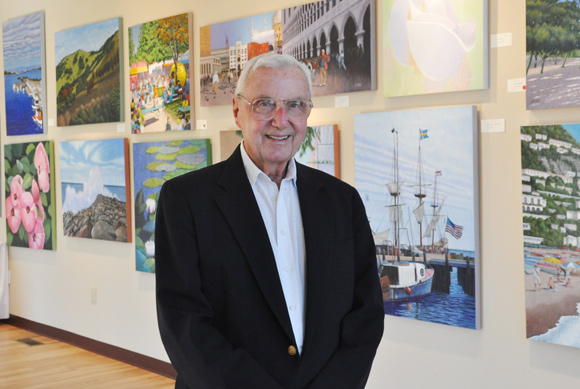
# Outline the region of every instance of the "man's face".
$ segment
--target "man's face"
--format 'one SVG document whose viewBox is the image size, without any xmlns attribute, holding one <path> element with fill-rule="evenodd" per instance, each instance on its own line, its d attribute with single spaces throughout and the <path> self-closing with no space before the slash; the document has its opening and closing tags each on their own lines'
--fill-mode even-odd
<svg viewBox="0 0 580 389">
<path fill-rule="evenodd" d="M 245 150 L 256 166 L 267 174 L 284 170 L 288 162 L 294 155 L 303 141 L 307 125 L 307 118 L 297 120 L 288 118 L 285 108 L 280 107 L 273 118 L 269 120 L 259 120 L 253 115 L 252 108 L 242 100 L 238 101 L 234 97 L 233 102 L 233 108 L 236 124 L 243 132 Z M 262 67 L 254 71 L 248 76 L 243 96 L 249 103 L 261 98 L 310 100 L 308 84 L 303 73 L 297 68 L 270 68 Z"/>
</svg>

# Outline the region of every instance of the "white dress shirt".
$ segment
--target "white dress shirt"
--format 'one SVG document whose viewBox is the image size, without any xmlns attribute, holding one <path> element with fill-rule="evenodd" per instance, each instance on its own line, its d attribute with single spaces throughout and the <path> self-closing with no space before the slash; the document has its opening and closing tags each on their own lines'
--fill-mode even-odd
<svg viewBox="0 0 580 389">
<path fill-rule="evenodd" d="M 279 190 L 276 184 L 263 172 L 256 166 L 246 152 L 242 140 L 241 153 L 244 167 L 260 210 L 265 225 L 276 262 L 277 268 L 298 350 L 301 354 L 303 344 L 304 326 L 305 291 L 305 250 L 304 233 L 297 189 L 296 164 L 294 158 L 289 162 L 286 176 L 282 181 Z"/>
</svg>

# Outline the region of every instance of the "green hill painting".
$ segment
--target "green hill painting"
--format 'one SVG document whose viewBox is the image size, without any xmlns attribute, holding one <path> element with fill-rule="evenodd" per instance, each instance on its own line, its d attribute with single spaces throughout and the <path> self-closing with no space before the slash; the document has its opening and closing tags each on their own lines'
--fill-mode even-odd
<svg viewBox="0 0 580 389">
<path fill-rule="evenodd" d="M 55 45 L 57 93 L 57 126 L 65 126 L 122 121 L 121 54 L 120 30 L 121 26 L 120 17 L 55 33 Z"/>
</svg>

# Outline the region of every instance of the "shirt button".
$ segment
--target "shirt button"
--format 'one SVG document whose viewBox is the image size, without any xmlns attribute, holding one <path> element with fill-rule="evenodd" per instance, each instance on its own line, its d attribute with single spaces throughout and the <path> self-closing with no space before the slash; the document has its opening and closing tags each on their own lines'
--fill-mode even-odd
<svg viewBox="0 0 580 389">
<path fill-rule="evenodd" d="M 287 266 L 283 269 L 287 272 L 290 272 L 291 268 Z"/>
<path fill-rule="evenodd" d="M 292 311 L 296 310 L 295 309 L 295 305 L 290 305 L 289 309 Z"/>
<path fill-rule="evenodd" d="M 295 346 L 291 345 L 292 346 L 289 346 L 287 351 L 290 356 L 295 356 L 297 354 L 297 350 Z"/>
<path fill-rule="evenodd" d="M 280 230 L 280 234 L 283 235 L 284 235 L 284 230 Z"/>
</svg>

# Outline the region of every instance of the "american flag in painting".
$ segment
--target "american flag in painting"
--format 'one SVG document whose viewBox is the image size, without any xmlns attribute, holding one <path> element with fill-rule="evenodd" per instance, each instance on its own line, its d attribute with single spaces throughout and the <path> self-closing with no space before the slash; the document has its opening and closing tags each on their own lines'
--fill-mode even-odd
<svg viewBox="0 0 580 389">
<path fill-rule="evenodd" d="M 463 226 L 457 225 L 452 222 L 448 217 L 447 220 L 445 231 L 451 234 L 454 238 L 459 239 L 461 238 L 463 231 Z"/>
</svg>

